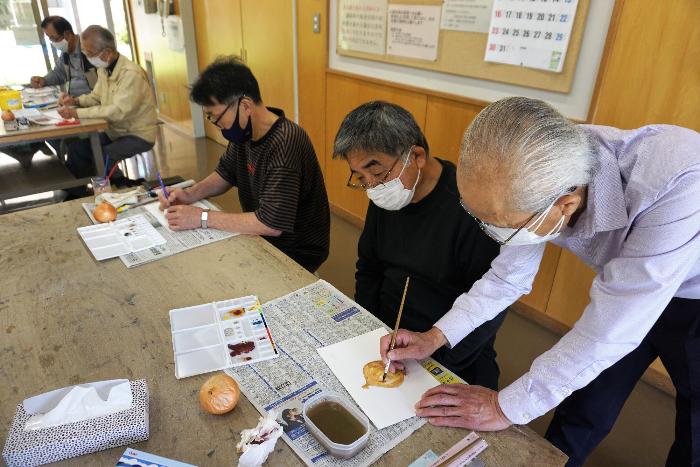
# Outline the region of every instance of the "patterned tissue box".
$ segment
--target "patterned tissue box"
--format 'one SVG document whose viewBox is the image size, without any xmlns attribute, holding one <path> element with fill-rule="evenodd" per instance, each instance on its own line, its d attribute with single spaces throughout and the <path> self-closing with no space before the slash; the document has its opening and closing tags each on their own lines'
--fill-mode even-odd
<svg viewBox="0 0 700 467">
<path fill-rule="evenodd" d="M 25 431 L 24 426 L 30 416 L 25 412 L 22 404 L 18 405 L 2 454 L 4 460 L 9 467 L 28 467 L 41 465 L 125 445 L 131 445 L 149 439 L 149 392 L 145 380 L 130 381 L 133 398 L 133 403 L 130 409 L 104 416 L 59 426 L 32 431 Z"/>
</svg>

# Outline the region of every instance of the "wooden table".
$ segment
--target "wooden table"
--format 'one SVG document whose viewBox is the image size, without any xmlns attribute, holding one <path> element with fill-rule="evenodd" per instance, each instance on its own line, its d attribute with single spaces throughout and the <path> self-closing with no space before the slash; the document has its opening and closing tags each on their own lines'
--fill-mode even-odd
<svg viewBox="0 0 700 467">
<path fill-rule="evenodd" d="M 30 168 L 14 166 L 0 168 L 0 200 L 8 199 L 38 193 L 86 185 L 91 181 L 89 177 L 76 179 L 57 158 L 51 158 L 46 160 L 34 161 Z M 103 154 L 98 134 L 108 128 L 108 123 L 102 119 L 84 119 L 77 125 L 65 126 L 61 127 L 51 126 L 32 125 L 29 129 L 7 132 L 4 125 L 0 125 L 0 153 L 2 148 L 25 143 L 40 142 L 84 135 L 89 135 L 96 168 L 96 174 L 102 175 L 104 169 Z"/>
<path fill-rule="evenodd" d="M 75 228 L 90 223 L 77 201 L 3 215 L 0 239 L 0 331 L 2 338 L 0 357 L 0 433 L 6 434 L 18 403 L 30 396 L 72 384 L 117 378 L 146 379 L 150 390 L 150 439 L 133 447 L 198 465 L 236 465 L 235 447 L 241 430 L 256 425 L 259 414 L 244 397 L 232 413 L 222 416 L 207 415 L 199 408 L 197 394 L 207 375 L 175 380 L 168 309 L 257 293 L 263 302 L 293 291 L 318 280 L 260 237 L 241 236 L 208 245 L 129 270 L 118 259 L 96 262 L 79 239 Z M 566 456 L 525 426 L 498 433 L 481 433 L 491 446 L 480 456 L 489 467 L 540 466 L 562 466 Z M 376 465 L 387 466 L 407 465 L 430 448 L 440 454 L 465 435 L 465 431 L 426 425 L 380 459 Z M 66 461 L 67 465 L 113 465 L 125 448 L 118 448 Z M 303 465 L 287 445 L 280 440 L 267 465 Z"/>
</svg>

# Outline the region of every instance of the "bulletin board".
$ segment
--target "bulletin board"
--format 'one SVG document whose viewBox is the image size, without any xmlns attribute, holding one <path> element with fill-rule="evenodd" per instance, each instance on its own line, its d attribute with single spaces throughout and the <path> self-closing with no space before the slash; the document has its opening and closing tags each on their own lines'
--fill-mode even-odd
<svg viewBox="0 0 700 467">
<path fill-rule="evenodd" d="M 427 61 L 382 54 L 374 54 L 342 49 L 339 45 L 339 27 L 336 36 L 336 53 L 340 55 L 423 69 L 522 86 L 567 94 L 571 89 L 583 35 L 590 0 L 579 0 L 564 65 L 560 73 L 484 61 L 488 34 L 484 33 L 447 30 L 440 30 L 438 41 L 438 56 L 436 61 Z M 388 4 L 421 5 L 442 5 L 443 0 L 388 0 Z M 340 21 L 338 8 L 336 24 Z"/>
</svg>

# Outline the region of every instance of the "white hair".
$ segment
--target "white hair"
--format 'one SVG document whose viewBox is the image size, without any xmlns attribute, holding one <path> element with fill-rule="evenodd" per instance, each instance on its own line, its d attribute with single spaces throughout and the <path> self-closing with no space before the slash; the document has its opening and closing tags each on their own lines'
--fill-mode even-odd
<svg viewBox="0 0 700 467">
<path fill-rule="evenodd" d="M 509 192 L 504 194 L 515 209 L 521 212 L 539 212 L 572 188 L 587 185 L 597 167 L 596 146 L 590 134 L 582 127 L 571 122 L 544 101 L 522 97 L 511 97 L 494 102 L 481 111 L 464 133 L 460 151 L 460 175 L 478 180 L 485 185 L 496 180 L 492 177 L 508 177 Z"/>
<path fill-rule="evenodd" d="M 86 41 L 92 41 L 93 46 L 100 52 L 105 49 L 108 48 L 115 51 L 117 50 L 116 42 L 113 34 L 107 29 L 98 25 L 90 25 L 82 32 L 82 39 Z"/>
</svg>

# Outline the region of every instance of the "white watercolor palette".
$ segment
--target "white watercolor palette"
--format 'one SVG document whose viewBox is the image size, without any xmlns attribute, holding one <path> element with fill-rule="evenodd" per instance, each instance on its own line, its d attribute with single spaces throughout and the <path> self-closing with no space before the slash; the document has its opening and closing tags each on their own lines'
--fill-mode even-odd
<svg viewBox="0 0 700 467">
<path fill-rule="evenodd" d="M 143 215 L 137 215 L 111 222 L 83 227 L 76 229 L 95 259 L 99 261 L 124 255 L 129 253 L 141 251 L 159 245 L 166 243 L 166 239 L 147 221 Z"/>
<path fill-rule="evenodd" d="M 241 298 L 170 310 L 170 319 L 175 365 L 176 378 L 182 378 L 275 358 L 278 354 L 263 315 L 261 306 L 256 296 L 248 296 Z"/>
</svg>

